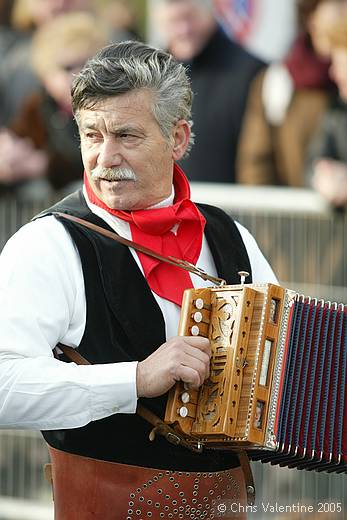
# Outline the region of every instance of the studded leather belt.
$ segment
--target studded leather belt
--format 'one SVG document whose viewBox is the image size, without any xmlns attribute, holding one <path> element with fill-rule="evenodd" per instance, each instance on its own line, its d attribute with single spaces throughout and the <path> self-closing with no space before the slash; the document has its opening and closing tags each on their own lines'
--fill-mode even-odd
<svg viewBox="0 0 347 520">
<path fill-rule="evenodd" d="M 225 519 L 245 519 L 246 501 L 245 483 L 241 468 L 234 468 L 230 470 L 210 473 L 194 472 L 168 471 L 107 462 L 71 454 L 49 447 L 52 465 L 51 470 L 54 500 L 55 520 L 120 520 L 203 519 L 221 518 Z"/>
</svg>

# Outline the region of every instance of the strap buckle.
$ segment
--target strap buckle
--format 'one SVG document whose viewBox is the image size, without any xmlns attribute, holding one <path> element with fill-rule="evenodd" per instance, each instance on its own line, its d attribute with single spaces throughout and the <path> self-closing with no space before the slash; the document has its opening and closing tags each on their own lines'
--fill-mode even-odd
<svg viewBox="0 0 347 520">
<path fill-rule="evenodd" d="M 202 453 L 203 449 L 203 444 L 199 442 L 195 444 L 186 440 L 182 435 L 177 432 L 171 427 L 163 422 L 159 422 L 151 431 L 149 435 L 150 441 L 154 441 L 156 434 L 162 435 L 169 442 L 177 446 L 182 446 L 196 453 Z"/>
</svg>

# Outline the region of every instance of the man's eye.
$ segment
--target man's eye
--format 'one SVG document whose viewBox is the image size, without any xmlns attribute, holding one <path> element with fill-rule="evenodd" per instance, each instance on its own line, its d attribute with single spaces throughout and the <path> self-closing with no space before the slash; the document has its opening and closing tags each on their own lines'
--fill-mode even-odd
<svg viewBox="0 0 347 520">
<path fill-rule="evenodd" d="M 125 133 L 121 133 L 123 134 L 120 134 L 121 139 L 132 141 L 137 139 L 137 136 L 133 134 Z"/>
<path fill-rule="evenodd" d="M 91 140 L 96 139 L 99 137 L 99 134 L 98 134 L 94 132 L 87 132 L 85 135 L 86 138 Z"/>
</svg>

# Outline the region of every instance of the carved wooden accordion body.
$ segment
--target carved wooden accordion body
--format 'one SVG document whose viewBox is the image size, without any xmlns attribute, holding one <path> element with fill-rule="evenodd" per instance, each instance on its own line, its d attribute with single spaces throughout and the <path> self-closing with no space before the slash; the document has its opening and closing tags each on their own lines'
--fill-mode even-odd
<svg viewBox="0 0 347 520">
<path fill-rule="evenodd" d="M 171 424 L 191 442 L 218 449 L 247 449 L 251 458 L 293 467 L 343 472 L 347 467 L 347 387 L 346 383 L 347 355 L 347 310 L 344 306 L 305 297 L 273 284 L 251 284 L 187 290 L 184 294 L 179 335 L 198 335 L 210 338 L 212 350 L 210 377 L 198 391 L 187 390 L 182 383 L 177 383 L 170 393 L 166 410 L 165 422 Z"/>
</svg>

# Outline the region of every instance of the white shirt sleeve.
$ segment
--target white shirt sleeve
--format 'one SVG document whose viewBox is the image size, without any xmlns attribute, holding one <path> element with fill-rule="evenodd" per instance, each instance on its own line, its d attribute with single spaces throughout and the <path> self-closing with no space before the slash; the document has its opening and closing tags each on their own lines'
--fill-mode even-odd
<svg viewBox="0 0 347 520">
<path fill-rule="evenodd" d="M 74 428 L 116 413 L 134 413 L 136 409 L 136 362 L 86 366 L 60 362 L 53 357 L 52 349 L 59 341 L 74 347 L 78 345 L 83 335 L 85 324 L 85 302 L 83 278 L 80 258 L 71 238 L 63 226 L 53 217 L 46 217 L 25 226 L 10 239 L 0 257 L 0 427 L 41 429 Z"/>
</svg>

